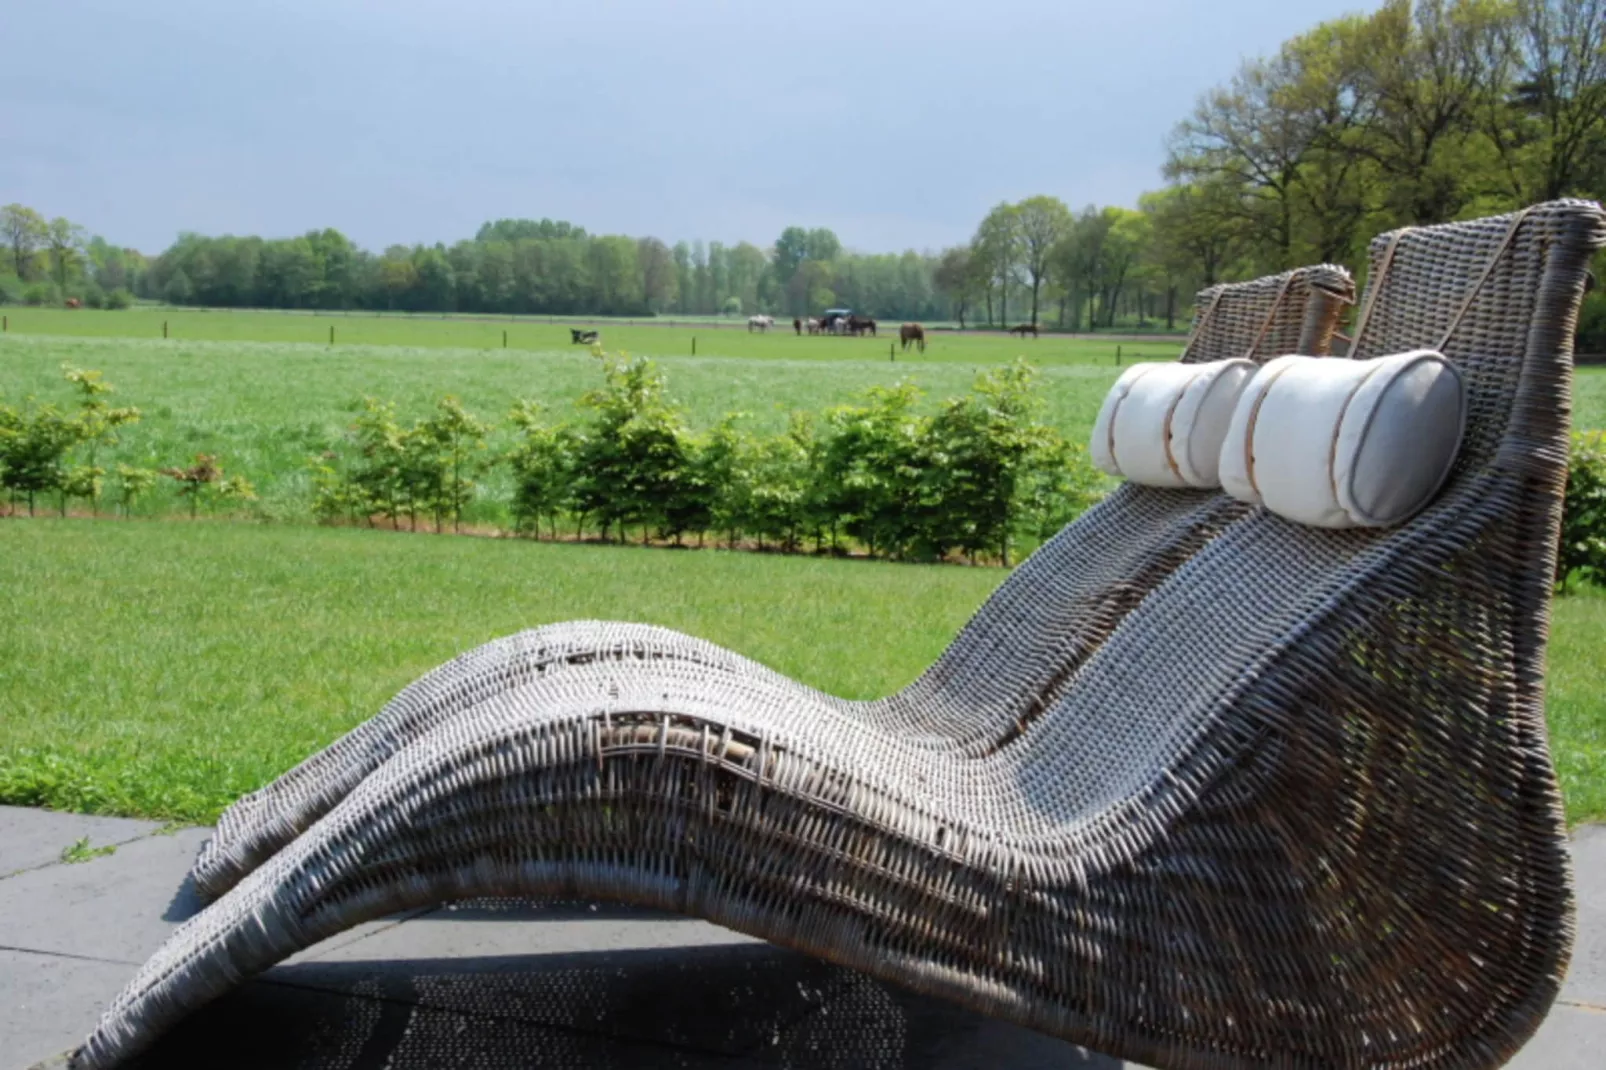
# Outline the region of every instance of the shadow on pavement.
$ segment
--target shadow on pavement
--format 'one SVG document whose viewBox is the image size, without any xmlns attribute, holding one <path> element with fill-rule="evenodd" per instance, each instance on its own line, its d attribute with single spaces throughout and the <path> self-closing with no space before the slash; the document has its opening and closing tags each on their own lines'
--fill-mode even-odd
<svg viewBox="0 0 1606 1070">
<path fill-rule="evenodd" d="M 1047 1037 L 893 988 L 854 972 L 768 945 L 752 944 L 498 957 L 298 964 L 279 968 L 183 1021 L 137 1064 L 141 1069 L 215 1067 L 320 1070 L 422 1070 L 435 1067 L 508 1068 L 786 1067 L 797 1070 L 1034 1067 L 1118 1070 L 1122 1063 Z"/>
</svg>

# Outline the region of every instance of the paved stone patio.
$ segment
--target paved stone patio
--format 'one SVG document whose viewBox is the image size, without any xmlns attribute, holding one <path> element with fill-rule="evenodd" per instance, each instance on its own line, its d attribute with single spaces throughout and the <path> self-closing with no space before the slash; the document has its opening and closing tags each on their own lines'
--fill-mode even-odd
<svg viewBox="0 0 1606 1070">
<path fill-rule="evenodd" d="M 609 905 L 480 901 L 366 925 L 309 950 L 189 1018 L 141 1061 L 140 1067 L 341 1070 L 422 1070 L 427 1067 L 700 1068 L 1071 1068 L 1114 1070 L 1131 1065 L 934 1001 L 696 920 Z M 110 1000 L 173 927 L 199 908 L 184 875 L 209 830 L 0 807 L 0 1070 L 59 1069 Z M 1563 996 L 1537 1036 L 1511 1065 L 1529 1070 L 1593 1070 L 1606 1064 L 1606 827 L 1585 827 L 1574 838 L 1580 903 L 1578 944 Z M 116 852 L 74 865 L 61 861 L 62 850 L 83 837 Z"/>
</svg>

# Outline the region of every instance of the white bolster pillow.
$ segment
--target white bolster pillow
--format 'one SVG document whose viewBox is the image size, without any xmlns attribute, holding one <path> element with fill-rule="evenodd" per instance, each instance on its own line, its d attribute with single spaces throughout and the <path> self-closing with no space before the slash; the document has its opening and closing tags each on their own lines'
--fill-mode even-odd
<svg viewBox="0 0 1606 1070">
<path fill-rule="evenodd" d="M 1240 393 L 1254 376 L 1257 366 L 1250 360 L 1236 359 L 1197 364 L 1153 363 L 1135 365 L 1121 375 L 1104 400 L 1093 430 L 1090 452 L 1095 464 L 1107 474 L 1143 485 L 1170 488 L 1214 488 L 1220 485 L 1217 471 L 1222 447 Z"/>
<path fill-rule="evenodd" d="M 1437 351 L 1421 350 L 1370 360 L 1352 360 L 1287 356 L 1268 362 L 1240 394 L 1222 450 L 1218 473 L 1226 493 L 1300 523 L 1329 528 L 1394 526 L 1409 519 L 1433 499 L 1450 473 L 1464 433 L 1466 406 L 1463 381 L 1457 368 Z"/>
</svg>

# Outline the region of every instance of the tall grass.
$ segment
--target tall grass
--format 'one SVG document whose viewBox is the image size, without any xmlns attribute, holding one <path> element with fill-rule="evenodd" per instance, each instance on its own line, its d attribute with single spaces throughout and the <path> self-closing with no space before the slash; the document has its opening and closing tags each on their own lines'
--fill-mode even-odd
<svg viewBox="0 0 1606 1070">
<path fill-rule="evenodd" d="M 540 353 L 368 346 L 323 347 L 282 343 L 173 342 L 13 336 L 0 339 L 0 398 L 65 396 L 60 367 L 64 363 L 101 370 L 116 389 L 115 402 L 140 406 L 143 420 L 120 433 L 121 443 L 101 456 L 107 461 L 149 467 L 173 464 L 203 452 L 219 455 L 228 473 L 246 476 L 261 495 L 261 508 L 269 517 L 307 518 L 311 492 L 306 459 L 338 444 L 352 418 L 351 403 L 369 394 L 395 401 L 403 418 L 425 414 L 442 394 L 454 394 L 477 415 L 502 422 L 515 399 L 541 400 L 554 418 L 570 414 L 576 398 L 601 383 L 601 366 L 585 349 L 567 349 Z M 853 399 L 869 387 L 910 379 L 928 392 L 927 406 L 968 391 L 981 365 L 697 357 L 663 358 L 671 395 L 685 405 L 694 428 L 707 429 L 729 411 L 747 412 L 751 431 L 779 433 L 793 409 L 815 412 Z M 1104 393 L 1119 370 L 1112 364 L 1062 363 L 1042 369 L 1047 421 L 1077 441 L 1086 439 Z M 466 518 L 472 523 L 508 523 L 501 501 L 478 505 Z M 495 498 L 505 500 L 509 492 L 505 474 L 498 472 L 487 482 Z M 153 494 L 146 511 L 166 510 L 171 503 Z M 509 444 L 505 429 L 490 440 L 494 449 Z M 801 341 L 831 346 L 843 340 L 806 338 Z"/>
</svg>

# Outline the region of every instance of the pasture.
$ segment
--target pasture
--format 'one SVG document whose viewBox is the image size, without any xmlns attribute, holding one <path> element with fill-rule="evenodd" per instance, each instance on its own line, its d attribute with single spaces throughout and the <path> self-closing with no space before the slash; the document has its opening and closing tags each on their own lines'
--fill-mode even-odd
<svg viewBox="0 0 1606 1070">
<path fill-rule="evenodd" d="M 877 338 L 796 336 L 787 318 L 769 332 L 749 333 L 741 320 L 711 320 L 700 326 L 664 326 L 579 318 L 549 322 L 544 318 L 384 314 L 297 314 L 284 312 L 189 309 L 145 306 L 122 311 L 5 308 L 9 334 L 161 340 L 164 321 L 171 341 L 278 342 L 328 346 L 330 327 L 334 328 L 336 345 L 482 350 L 502 350 L 505 331 L 509 351 L 538 352 L 571 348 L 570 327 L 598 327 L 606 349 L 656 357 L 691 356 L 694 337 L 698 356 L 817 361 L 886 362 L 898 339 L 898 322 L 883 322 Z M 1024 355 L 1037 364 L 1114 363 L 1118 346 L 1126 358 L 1174 357 L 1182 336 L 1139 341 L 1046 335 L 1023 340 L 996 333 L 959 333 L 932 331 L 925 354 L 897 352 L 898 363 L 992 363 Z"/>
<path fill-rule="evenodd" d="M 585 347 L 566 345 L 567 326 L 528 326 L 547 342 L 544 350 L 451 347 L 431 333 L 488 329 L 476 322 L 368 317 L 375 332 L 397 331 L 395 344 L 325 345 L 256 339 L 225 341 L 36 335 L 16 331 L 0 336 L 0 399 L 16 402 L 28 396 L 66 400 L 61 365 L 100 369 L 117 390 L 113 403 L 139 406 L 144 416 L 102 460 L 152 467 L 176 464 L 204 452 L 219 455 L 227 472 L 250 478 L 261 498 L 257 508 L 270 519 L 305 519 L 311 494 L 307 460 L 339 442 L 352 418 L 351 405 L 367 394 L 396 402 L 403 418 L 425 414 L 440 396 L 452 393 L 481 418 L 500 423 L 518 398 L 540 401 L 553 421 L 572 416 L 576 399 L 601 382 L 598 363 Z M 640 327 L 606 331 L 607 348 L 657 357 L 694 430 L 707 429 L 729 412 L 746 412 L 748 429 L 776 433 L 794 409 L 815 413 L 853 399 L 868 388 L 909 379 L 926 391 L 928 407 L 967 390 L 980 369 L 1024 356 L 1041 368 L 1046 420 L 1074 441 L 1085 441 L 1105 392 L 1118 374 L 1114 343 L 1045 337 L 1038 341 L 989 336 L 938 337 L 922 358 L 885 360 L 885 340 L 749 334 L 743 329 L 699 333 L 699 356 L 689 356 L 690 329 Z M 1575 422 L 1580 428 L 1606 428 L 1606 367 L 1589 367 L 1577 375 Z M 272 314 L 196 314 L 197 319 L 264 335 L 297 326 L 301 318 Z M 55 323 L 116 326 L 118 316 L 151 317 L 151 312 L 105 313 L 22 310 L 20 316 L 48 316 Z M 1171 359 L 1179 348 L 1175 342 L 1121 344 L 1126 358 Z M 501 503 L 481 502 L 468 513 L 470 523 L 501 524 L 506 520 Z M 499 497 L 505 497 L 504 473 L 493 470 L 484 482 Z M 150 496 L 146 510 L 170 509 L 165 493 Z M 491 437 L 493 451 L 508 442 L 505 427 Z M 705 336 L 728 352 L 706 352 Z"/>
<path fill-rule="evenodd" d="M 249 477 L 261 498 L 260 507 L 269 517 L 304 518 L 310 495 L 307 459 L 338 443 L 352 417 L 351 404 L 367 394 L 395 401 L 403 417 L 424 414 L 443 394 L 453 394 L 481 418 L 501 422 L 516 399 L 542 401 L 554 421 L 574 414 L 574 401 L 601 382 L 600 363 L 583 347 L 566 346 L 539 352 L 395 346 L 316 346 L 311 344 L 53 337 L 12 334 L 0 337 L 0 397 L 15 403 L 28 395 L 66 400 L 61 364 L 99 369 L 116 388 L 113 403 L 140 407 L 143 420 L 119 433 L 122 442 L 103 456 L 111 461 L 154 467 L 178 463 L 202 452 L 218 454 L 227 472 Z M 684 406 L 693 429 L 707 429 L 728 412 L 746 412 L 750 430 L 779 432 L 793 409 L 814 412 L 851 400 L 870 387 L 911 379 L 928 392 L 928 406 L 968 390 L 978 370 L 1032 350 L 1032 341 L 980 338 L 972 361 L 812 359 L 806 353 L 857 345 L 855 339 L 761 336 L 728 330 L 720 336 L 760 354 L 791 351 L 805 356 L 704 356 L 659 355 L 672 395 Z M 1112 356 L 1108 362 L 1077 358 L 1042 365 L 1047 420 L 1078 440 L 1086 438 L 1104 393 L 1118 372 Z M 468 514 L 473 522 L 500 523 L 502 506 L 486 503 Z M 505 427 L 490 440 L 493 450 L 509 441 Z M 495 489 L 506 476 L 498 470 L 486 480 Z M 640 328 L 649 342 L 659 328 Z M 158 494 L 148 507 L 166 507 Z"/>
<path fill-rule="evenodd" d="M 338 529 L 217 523 L 12 520 L 0 528 L 0 710 L 0 801 L 201 821 L 373 713 L 409 680 L 466 648 L 518 629 L 573 618 L 633 619 L 669 626 L 710 638 L 827 691 L 861 699 L 887 693 L 915 678 L 1005 575 L 1001 570 L 903 565 L 714 551 L 695 552 L 427 537 Z M 1556 602 L 1548 706 L 1554 752 L 1573 820 L 1606 818 L 1606 669 L 1598 655 L 1606 639 L 1606 592 L 1591 590 Z"/>
</svg>

